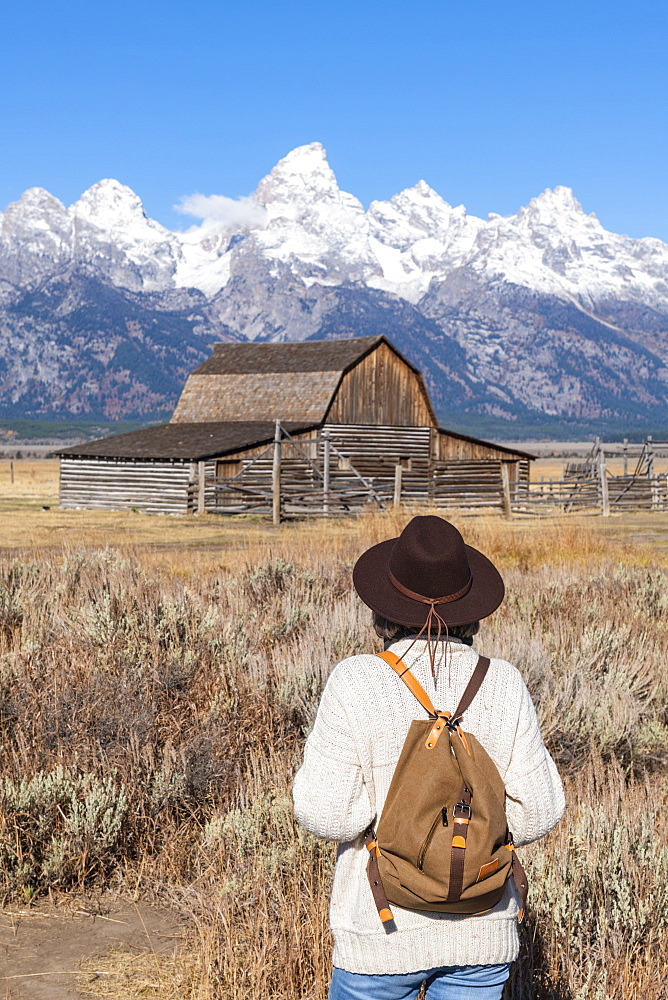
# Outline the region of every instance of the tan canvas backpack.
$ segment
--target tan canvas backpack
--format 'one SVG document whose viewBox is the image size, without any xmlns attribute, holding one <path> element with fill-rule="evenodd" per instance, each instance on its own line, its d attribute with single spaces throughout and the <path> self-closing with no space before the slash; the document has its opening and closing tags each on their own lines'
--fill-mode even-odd
<svg viewBox="0 0 668 1000">
<path fill-rule="evenodd" d="M 390 903 L 409 909 L 466 914 L 482 913 L 499 902 L 511 873 L 522 899 L 521 922 L 527 893 L 527 878 L 514 849 L 505 814 L 505 788 L 496 766 L 476 738 L 462 730 L 460 722 L 484 680 L 490 661 L 481 655 L 455 713 L 436 710 L 424 689 L 399 657 L 390 651 L 379 655 L 390 665 L 429 714 L 428 720 L 413 720 L 392 779 L 376 833 L 372 826 L 365 833 L 365 843 L 369 851 L 368 877 L 381 921 L 393 920 Z"/>
</svg>

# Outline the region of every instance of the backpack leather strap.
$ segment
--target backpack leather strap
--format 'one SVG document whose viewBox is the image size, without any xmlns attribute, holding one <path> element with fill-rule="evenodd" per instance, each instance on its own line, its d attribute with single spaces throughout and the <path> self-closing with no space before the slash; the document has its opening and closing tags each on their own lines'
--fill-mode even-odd
<svg viewBox="0 0 668 1000">
<path fill-rule="evenodd" d="M 451 850 L 451 862 L 447 902 L 457 902 L 461 896 L 463 884 L 466 845 L 471 814 L 471 806 L 472 794 L 464 782 L 460 794 L 460 798 L 453 808 L 453 832 Z"/>
<path fill-rule="evenodd" d="M 512 856 L 512 875 L 517 889 L 520 895 L 522 906 L 518 914 L 517 920 L 520 924 L 523 922 L 526 909 L 526 904 L 528 892 L 528 881 L 526 872 L 515 851 L 513 849 Z"/>
<path fill-rule="evenodd" d="M 439 715 L 427 693 L 399 656 L 390 650 L 377 654 L 390 665 L 404 682 L 414 696 L 431 717 L 436 719 Z M 450 725 L 454 728 L 474 699 L 483 682 L 490 665 L 489 657 L 479 656 L 476 666 L 452 718 Z"/>
<path fill-rule="evenodd" d="M 367 868 L 368 879 L 380 920 L 384 923 L 388 923 L 394 919 L 383 885 L 378 864 L 379 850 L 374 826 L 370 825 L 364 833 L 364 842 L 369 854 L 369 860 Z"/>
<path fill-rule="evenodd" d="M 490 665 L 490 659 L 480 655 L 473 673 L 452 718 L 451 726 L 456 726 L 458 722 L 471 704 L 484 680 Z"/>
<path fill-rule="evenodd" d="M 388 650 L 378 655 L 394 669 L 397 674 L 406 685 L 417 700 L 432 718 L 437 718 L 438 714 L 435 709 L 432 702 L 427 693 L 422 686 L 402 660 L 394 653 Z"/>
</svg>

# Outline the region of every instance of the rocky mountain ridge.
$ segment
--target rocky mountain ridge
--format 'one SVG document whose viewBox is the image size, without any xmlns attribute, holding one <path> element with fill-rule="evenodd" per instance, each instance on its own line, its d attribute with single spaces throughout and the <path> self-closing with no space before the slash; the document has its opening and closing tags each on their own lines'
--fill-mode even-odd
<svg viewBox="0 0 668 1000">
<path fill-rule="evenodd" d="M 186 373 L 208 353 L 207 345 L 218 339 L 289 340 L 385 333 L 423 369 L 442 417 L 473 413 L 517 420 L 529 415 L 668 423 L 668 246 L 657 239 L 635 239 L 606 232 L 594 215 L 586 215 L 568 188 L 544 191 L 514 216 L 480 219 L 446 203 L 425 181 L 365 209 L 355 197 L 340 190 L 323 148 L 316 143 L 293 150 L 261 181 L 252 197 L 235 201 L 221 196 L 185 198 L 184 208 L 204 220 L 184 232 L 173 232 L 147 217 L 136 193 L 114 180 L 100 181 L 68 208 L 43 189 L 30 189 L 0 217 L 0 416 L 86 415 L 113 418 L 160 414 L 171 410 Z"/>
</svg>

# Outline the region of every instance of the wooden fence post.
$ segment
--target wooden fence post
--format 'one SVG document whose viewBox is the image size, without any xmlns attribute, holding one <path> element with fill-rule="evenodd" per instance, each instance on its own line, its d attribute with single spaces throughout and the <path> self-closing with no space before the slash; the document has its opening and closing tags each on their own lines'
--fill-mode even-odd
<svg viewBox="0 0 668 1000">
<path fill-rule="evenodd" d="M 395 465 L 394 490 L 394 507 L 397 508 L 400 506 L 401 502 L 402 487 L 403 469 L 402 465 L 399 463 Z"/>
<path fill-rule="evenodd" d="M 13 460 L 10 460 L 9 464 L 10 476 L 10 482 L 13 486 L 14 482 L 14 465 Z"/>
<path fill-rule="evenodd" d="M 623 443 L 623 473 L 624 477 L 628 477 L 628 438 L 624 438 Z"/>
<path fill-rule="evenodd" d="M 201 514 L 205 513 L 205 461 L 198 461 L 198 488 L 197 513 Z"/>
<path fill-rule="evenodd" d="M 329 510 L 330 474 L 331 446 L 330 433 L 328 429 L 325 429 L 322 434 L 323 444 L 323 514 L 328 515 Z"/>
<path fill-rule="evenodd" d="M 659 482 L 656 477 L 652 477 L 651 482 L 651 506 L 652 510 L 659 509 L 660 501 L 659 486 Z"/>
<path fill-rule="evenodd" d="M 601 508 L 603 516 L 609 516 L 610 512 L 608 488 L 607 475 L 606 469 L 605 454 L 603 446 L 601 444 L 598 454 L 598 467 L 600 488 L 601 500 Z"/>
<path fill-rule="evenodd" d="M 272 472 L 272 502 L 273 524 L 278 526 L 281 522 L 281 425 L 279 420 L 275 420 L 275 431 Z"/>
<path fill-rule="evenodd" d="M 658 480 L 655 475 L 654 464 L 654 448 L 652 435 L 648 435 L 647 440 L 647 470 L 650 481 L 651 501 L 651 509 L 656 510 L 659 506 L 659 493 Z"/>
<path fill-rule="evenodd" d="M 502 502 L 503 512 L 506 517 L 511 517 L 512 513 L 510 487 L 509 471 L 507 463 L 501 461 L 500 471 L 501 475 L 502 495 Z"/>
<path fill-rule="evenodd" d="M 195 511 L 194 492 L 197 480 L 197 463 L 191 461 L 189 469 L 189 475 L 187 489 L 187 513 L 191 514 Z"/>
</svg>

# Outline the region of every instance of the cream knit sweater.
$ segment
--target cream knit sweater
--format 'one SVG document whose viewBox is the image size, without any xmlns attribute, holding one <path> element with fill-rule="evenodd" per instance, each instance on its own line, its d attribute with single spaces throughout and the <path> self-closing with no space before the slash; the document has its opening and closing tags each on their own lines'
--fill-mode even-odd
<svg viewBox="0 0 668 1000">
<path fill-rule="evenodd" d="M 518 953 L 517 898 L 511 879 L 500 903 L 486 914 L 464 916 L 413 911 L 394 906 L 394 928 L 388 932 L 378 917 L 366 875 L 368 854 L 361 834 L 372 820 L 378 821 L 411 720 L 428 716 L 393 670 L 376 655 L 354 655 L 335 667 L 325 688 L 312 732 L 307 739 L 303 764 L 295 777 L 293 792 L 296 820 L 318 837 L 339 842 L 330 912 L 334 943 L 333 965 L 351 972 L 371 974 L 401 974 L 451 965 L 499 964 L 512 961 Z M 506 786 L 506 814 L 516 845 L 527 844 L 550 832 L 564 812 L 564 794 L 558 772 L 542 741 L 534 707 L 520 673 L 507 661 L 492 659 L 486 678 L 464 718 L 463 728 L 476 736 L 496 764 Z M 475 666 L 478 656 L 470 647 L 452 640 L 438 643 L 434 684 L 425 640 L 418 640 L 405 660 L 438 709 L 454 711 Z M 391 645 L 392 651 L 402 657 L 413 640 L 406 639 Z"/>
</svg>

